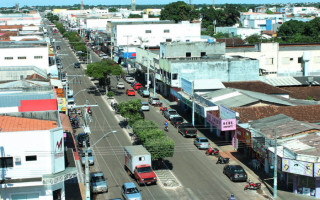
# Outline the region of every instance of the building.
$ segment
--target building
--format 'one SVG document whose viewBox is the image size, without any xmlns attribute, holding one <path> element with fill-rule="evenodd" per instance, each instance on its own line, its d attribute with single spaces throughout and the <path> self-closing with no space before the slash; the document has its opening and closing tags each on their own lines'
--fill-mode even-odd
<svg viewBox="0 0 320 200">
<path fill-rule="evenodd" d="M 238 55 L 240 56 L 247 57 L 259 60 L 260 66 L 260 75 L 265 77 L 290 76 L 316 76 L 320 75 L 320 55 L 319 57 L 320 46 L 316 44 L 312 45 L 308 44 L 302 45 L 295 44 L 289 45 L 290 44 L 283 45 L 276 43 L 261 43 L 254 46 L 248 46 L 233 48 L 226 48 L 226 55 L 230 56 L 234 56 Z"/>
<path fill-rule="evenodd" d="M 284 19 L 284 15 L 282 14 L 269 14 L 263 13 L 247 12 L 244 12 L 240 13 L 240 18 L 239 20 L 242 25 L 242 27 L 246 28 L 259 29 L 263 31 L 266 30 L 273 30 L 272 27 L 273 25 L 277 24 L 281 24 L 285 22 Z"/>
<path fill-rule="evenodd" d="M 245 39 L 249 36 L 254 35 L 260 35 L 261 33 L 261 29 L 257 28 L 250 28 L 232 27 L 216 27 L 216 33 L 220 33 L 229 34 L 229 36 L 237 36 L 242 38 L 240 39 Z"/>
<path fill-rule="evenodd" d="M 64 163 L 70 163 L 72 159 L 67 160 L 65 153 L 63 129 L 62 128 L 58 111 L 45 111 L 41 112 L 8 113 L 4 115 L 0 115 L 0 123 L 1 131 L 0 135 L 1 171 L 1 183 L 0 191 L 1 199 L 7 200 L 8 199 L 65 199 L 65 192 L 64 181 L 77 175 L 77 168 L 68 168 Z"/>
</svg>

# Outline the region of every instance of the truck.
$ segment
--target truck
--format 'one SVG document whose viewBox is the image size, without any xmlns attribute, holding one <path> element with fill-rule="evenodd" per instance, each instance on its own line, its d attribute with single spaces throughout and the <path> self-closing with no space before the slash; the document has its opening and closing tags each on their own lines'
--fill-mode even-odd
<svg viewBox="0 0 320 200">
<path fill-rule="evenodd" d="M 133 177 L 137 182 L 140 186 L 145 185 L 156 184 L 157 180 L 157 176 L 156 175 L 152 169 L 151 164 L 151 154 L 141 145 L 137 145 L 133 146 L 126 146 L 124 147 L 125 157 L 125 169 L 129 175 Z"/>
<path fill-rule="evenodd" d="M 178 132 L 184 136 L 185 137 L 196 137 L 197 135 L 197 129 L 190 123 L 183 123 L 179 125 L 178 128 Z"/>
</svg>

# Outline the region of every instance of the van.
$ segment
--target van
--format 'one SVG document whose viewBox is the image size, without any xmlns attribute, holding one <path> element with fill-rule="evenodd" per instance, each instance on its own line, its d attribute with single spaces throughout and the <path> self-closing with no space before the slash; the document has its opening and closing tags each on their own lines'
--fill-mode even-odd
<svg viewBox="0 0 320 200">
<path fill-rule="evenodd" d="M 74 92 L 73 94 L 73 90 L 68 90 L 68 98 L 73 98 Z"/>
<path fill-rule="evenodd" d="M 70 108 L 75 105 L 75 100 L 72 96 L 72 98 L 68 98 L 68 108 Z"/>
</svg>

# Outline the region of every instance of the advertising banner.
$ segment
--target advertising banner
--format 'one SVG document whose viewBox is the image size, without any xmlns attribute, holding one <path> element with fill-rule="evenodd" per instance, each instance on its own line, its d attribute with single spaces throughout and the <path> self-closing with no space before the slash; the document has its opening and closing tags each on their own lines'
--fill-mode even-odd
<svg viewBox="0 0 320 200">
<path fill-rule="evenodd" d="M 64 98 L 57 98 L 58 105 L 58 109 L 59 113 L 60 111 L 65 112 L 66 110 L 66 99 Z"/>
<path fill-rule="evenodd" d="M 191 90 L 193 89 L 192 86 L 192 81 L 186 80 L 188 79 L 181 78 L 181 86 L 182 90 L 190 95 L 192 95 L 193 91 Z"/>
<path fill-rule="evenodd" d="M 320 163 L 314 163 L 314 177 L 320 177 Z"/>
<path fill-rule="evenodd" d="M 313 177 L 313 163 L 303 162 L 304 161 L 293 160 L 285 158 L 282 158 L 282 171 L 294 174 L 309 176 Z"/>
<path fill-rule="evenodd" d="M 248 147 L 252 147 L 251 138 L 251 132 L 249 132 L 245 129 L 238 126 L 236 129 L 237 131 L 236 130 L 237 135 L 237 139 L 248 146 Z"/>
<path fill-rule="evenodd" d="M 207 111 L 207 116 L 206 118 L 208 123 L 213 125 L 214 126 L 218 129 L 222 131 L 236 130 L 236 119 L 232 119 L 222 120 L 213 115 L 208 112 Z"/>
</svg>

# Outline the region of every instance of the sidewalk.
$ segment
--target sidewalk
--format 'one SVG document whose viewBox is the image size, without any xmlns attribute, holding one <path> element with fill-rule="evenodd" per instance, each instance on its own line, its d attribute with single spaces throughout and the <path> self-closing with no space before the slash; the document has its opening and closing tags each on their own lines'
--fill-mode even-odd
<svg viewBox="0 0 320 200">
<path fill-rule="evenodd" d="M 242 166 L 248 174 L 248 176 L 252 181 L 257 182 L 262 182 L 262 188 L 263 192 L 261 195 L 267 199 L 273 199 L 273 176 L 270 176 L 264 172 L 264 169 L 255 169 L 249 164 L 250 160 L 245 156 L 235 150 L 234 149 L 230 142 L 226 142 L 224 139 L 216 137 L 214 134 L 209 131 L 209 128 L 204 128 L 204 124 L 198 124 L 195 121 L 198 132 L 199 132 L 209 139 L 212 143 L 220 149 L 221 156 L 230 158 L 230 163 L 241 163 Z M 277 200 L 288 200 L 286 199 L 295 200 L 308 200 L 315 199 L 314 197 L 310 197 L 303 195 L 294 194 L 278 182 Z M 175 110 L 188 121 L 190 122 L 192 121 L 191 114 L 186 115 L 185 113 L 177 103 L 169 100 L 164 97 L 160 94 L 157 93 L 156 95 L 161 101 L 165 107 L 170 107 Z M 149 96 L 153 96 L 153 91 L 151 91 Z"/>
</svg>

